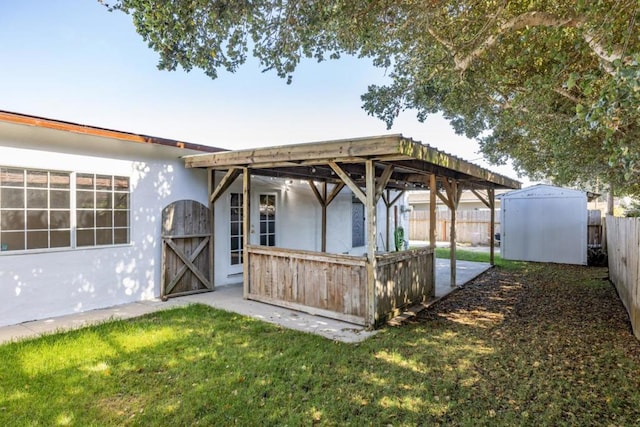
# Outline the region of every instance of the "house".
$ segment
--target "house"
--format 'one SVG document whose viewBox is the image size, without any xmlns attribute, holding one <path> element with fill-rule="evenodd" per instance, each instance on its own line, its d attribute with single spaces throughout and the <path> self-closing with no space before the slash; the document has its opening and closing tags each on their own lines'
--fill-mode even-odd
<svg viewBox="0 0 640 427">
<path fill-rule="evenodd" d="M 402 306 L 426 299 L 434 289 L 432 249 L 391 253 L 395 228 L 408 226 L 406 216 L 394 214 L 405 203 L 405 190 L 433 181 L 452 189 L 466 179 L 483 188 L 518 188 L 518 183 L 456 158 L 444 157 L 437 150 L 398 135 L 233 151 L 15 113 L 0 110 L 0 320 L 0 326 L 147 299 L 213 290 L 215 286 L 244 283 L 245 297 L 374 327 Z"/>
<path fill-rule="evenodd" d="M 160 259 L 160 215 L 164 206 L 179 199 L 191 199 L 207 203 L 206 175 L 201 171 L 185 169 L 180 157 L 189 154 L 217 151 L 215 148 L 32 116 L 0 111 L 0 326 L 153 298 L 159 295 Z"/>
</svg>

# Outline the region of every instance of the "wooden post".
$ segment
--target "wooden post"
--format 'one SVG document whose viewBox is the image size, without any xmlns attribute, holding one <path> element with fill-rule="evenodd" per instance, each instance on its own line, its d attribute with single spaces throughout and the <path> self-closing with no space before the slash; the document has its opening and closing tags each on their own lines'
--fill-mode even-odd
<svg viewBox="0 0 640 427">
<path fill-rule="evenodd" d="M 429 218 L 430 216 L 429 226 L 430 230 L 429 231 L 430 247 L 435 253 L 436 245 L 436 192 L 437 194 L 436 177 L 434 173 L 429 176 L 429 187 L 430 197 Z"/>
<path fill-rule="evenodd" d="M 494 260 L 495 242 L 495 189 L 491 188 L 487 188 L 487 196 L 486 198 L 474 188 L 470 188 L 471 192 L 486 206 L 490 209 L 490 225 L 489 229 L 490 255 L 490 263 L 493 267 L 495 264 Z"/>
<path fill-rule="evenodd" d="M 495 251 L 495 189 L 491 188 L 487 189 L 487 193 L 490 211 L 490 265 L 493 266 L 495 265 L 494 253 Z"/>
<path fill-rule="evenodd" d="M 382 197 L 386 207 L 386 251 L 390 251 L 391 245 L 391 241 L 393 238 L 395 246 L 395 233 L 390 233 L 390 209 L 399 199 L 405 192 L 404 190 L 398 192 L 398 193 L 392 200 L 390 190 L 387 190 L 387 195 L 385 196 L 382 192 Z M 397 205 L 395 208 L 395 226 L 398 227 L 398 222 Z"/>
<path fill-rule="evenodd" d="M 454 178 L 449 182 L 445 180 L 442 181 L 446 189 L 451 218 L 450 231 L 450 286 L 455 288 L 456 284 L 456 229 L 455 231 L 456 223 L 456 214 L 457 208 L 461 194 L 462 188 Z"/>
<path fill-rule="evenodd" d="M 322 220 L 321 228 L 322 226 L 321 247 L 321 252 L 325 253 L 327 249 L 326 250 L 327 238 L 327 185 L 326 181 L 322 183 L 322 196 L 323 200 L 322 205 L 322 217 L 321 222 Z"/>
<path fill-rule="evenodd" d="M 451 221 L 450 228 L 450 283 L 451 287 L 455 287 L 456 285 L 457 253 L 456 246 L 456 232 L 455 228 L 456 222 L 456 209 L 455 204 L 450 210 L 450 217 Z M 455 185 L 456 187 L 455 181 L 452 182 L 455 189 Z"/>
<path fill-rule="evenodd" d="M 394 243 L 393 247 L 395 251 L 396 251 L 400 250 L 396 247 L 395 236 L 395 231 L 397 230 L 398 226 L 398 207 L 396 206 L 394 206 L 394 230 L 393 237 Z"/>
<path fill-rule="evenodd" d="M 250 234 L 250 222 L 251 214 L 250 216 L 251 177 L 249 168 L 243 166 L 243 248 L 243 296 L 246 300 L 249 294 L 250 274 L 250 261 L 248 253 L 248 246 L 250 242 L 249 238 Z"/>
<path fill-rule="evenodd" d="M 215 170 L 209 168 L 207 169 L 208 183 L 208 193 L 210 216 L 209 214 L 210 225 L 209 256 L 209 267 L 210 281 L 212 290 L 215 290 L 215 202 L 211 200 L 211 195 L 216 187 L 215 180 Z"/>
<path fill-rule="evenodd" d="M 435 297 L 436 279 L 436 203 L 437 183 L 435 174 L 431 174 L 429 177 L 430 206 L 429 207 L 429 233 L 430 247 L 432 251 L 432 280 L 433 286 L 431 298 Z"/>
<path fill-rule="evenodd" d="M 376 225 L 377 221 L 375 197 L 376 187 L 375 166 L 373 160 L 366 160 L 366 192 L 367 232 L 367 293 L 366 302 L 367 300 L 366 321 L 368 327 L 375 327 L 379 319 L 377 311 L 377 294 L 376 290 L 377 284 L 376 236 L 377 234 Z"/>
<path fill-rule="evenodd" d="M 383 199 L 385 204 L 386 210 L 386 245 L 385 249 L 388 253 L 389 252 L 391 247 L 390 238 L 390 210 L 391 204 L 389 203 L 390 197 L 390 190 L 386 189 L 386 198 L 383 194 Z"/>
</svg>

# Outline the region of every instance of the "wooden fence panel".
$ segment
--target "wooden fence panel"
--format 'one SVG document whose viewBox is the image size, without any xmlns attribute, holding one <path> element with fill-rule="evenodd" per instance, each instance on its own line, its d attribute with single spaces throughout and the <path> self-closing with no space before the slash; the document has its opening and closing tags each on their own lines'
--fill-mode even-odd
<svg viewBox="0 0 640 427">
<path fill-rule="evenodd" d="M 607 216 L 606 221 L 609 273 L 610 279 L 615 285 L 619 295 L 629 315 L 633 331 L 636 338 L 640 339 L 640 218 L 626 218 Z"/>
<path fill-rule="evenodd" d="M 249 269 L 248 298 L 311 313 L 364 325 L 366 310 L 366 258 L 347 255 L 327 254 L 316 252 L 257 246 L 252 245 L 247 248 L 249 255 Z"/>
<path fill-rule="evenodd" d="M 388 253 L 377 257 L 377 285 L 376 289 L 378 318 L 381 322 L 399 314 L 400 310 L 408 306 L 425 301 L 435 296 L 435 287 L 433 271 L 433 251 L 429 248 L 420 248 L 407 251 Z"/>
<path fill-rule="evenodd" d="M 588 226 L 587 243 L 589 247 L 601 246 L 602 242 L 602 218 L 600 210 L 588 210 Z"/>
<path fill-rule="evenodd" d="M 461 243 L 469 243 L 475 245 L 488 245 L 490 242 L 490 210 L 457 210 L 456 231 L 457 241 Z M 429 240 L 429 211 L 415 210 L 410 212 L 409 225 L 409 239 L 426 241 Z M 436 239 L 439 241 L 448 241 L 450 230 L 450 212 L 447 210 L 441 210 L 436 212 Z M 496 234 L 500 231 L 499 213 L 497 211 L 496 216 Z"/>
<path fill-rule="evenodd" d="M 367 257 L 332 254 L 251 245 L 247 247 L 249 255 L 249 271 L 248 298 L 323 316 L 365 325 L 367 318 Z M 413 250 L 377 255 L 377 280 L 375 293 L 378 324 L 398 314 L 400 309 L 431 299 L 435 293 L 433 253 L 430 248 L 419 248 Z"/>
</svg>

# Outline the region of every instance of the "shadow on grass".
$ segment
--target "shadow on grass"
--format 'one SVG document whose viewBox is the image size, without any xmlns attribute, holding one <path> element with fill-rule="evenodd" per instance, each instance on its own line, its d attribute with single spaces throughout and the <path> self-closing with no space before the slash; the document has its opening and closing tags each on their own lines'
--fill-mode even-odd
<svg viewBox="0 0 640 427">
<path fill-rule="evenodd" d="M 9 345 L 0 346 L 0 422 L 4 425 L 49 424 L 86 425 L 314 425 L 493 425 L 632 424 L 640 420 L 639 347 L 627 329 L 624 313 L 610 284 L 601 279 L 606 271 L 532 264 L 516 270 L 496 268 L 434 306 L 419 319 L 406 327 L 388 328 L 359 345 L 332 342 L 321 337 L 288 330 L 223 311 L 197 305 Z"/>
</svg>

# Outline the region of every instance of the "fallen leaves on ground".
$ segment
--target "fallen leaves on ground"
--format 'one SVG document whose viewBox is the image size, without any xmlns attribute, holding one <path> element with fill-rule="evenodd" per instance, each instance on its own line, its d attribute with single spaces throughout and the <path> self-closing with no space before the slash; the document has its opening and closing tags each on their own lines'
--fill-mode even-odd
<svg viewBox="0 0 640 427">
<path fill-rule="evenodd" d="M 491 418 L 518 411 L 525 418 L 532 417 L 531 423 L 623 425 L 640 424 L 640 345 L 631 332 L 628 316 L 612 284 L 608 281 L 606 268 L 545 264 L 529 264 L 525 268 L 513 270 L 495 268 L 420 314 L 417 321 L 423 324 L 446 322 L 470 330 L 495 350 L 473 366 L 480 380 L 474 386 L 478 396 L 495 396 L 486 410 Z"/>
</svg>

